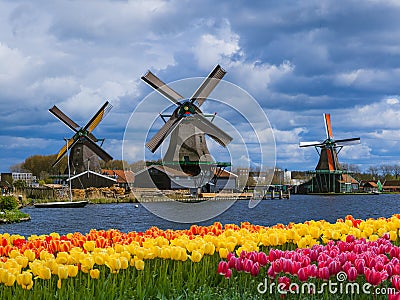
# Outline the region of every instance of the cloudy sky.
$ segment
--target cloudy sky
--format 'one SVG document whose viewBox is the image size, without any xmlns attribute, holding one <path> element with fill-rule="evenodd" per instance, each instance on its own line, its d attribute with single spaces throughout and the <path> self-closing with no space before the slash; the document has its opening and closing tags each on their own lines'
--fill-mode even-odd
<svg viewBox="0 0 400 300">
<path fill-rule="evenodd" d="M 126 126 L 133 111 L 152 90 L 139 79 L 149 68 L 166 82 L 207 75 L 217 63 L 228 72 L 223 79 L 242 88 L 258 102 L 268 119 L 275 135 L 277 167 L 301 170 L 313 169 L 318 161 L 315 149 L 297 147 L 300 141 L 324 140 L 325 132 L 322 113 L 331 113 L 334 136 L 338 138 L 361 137 L 361 145 L 344 148 L 340 154 L 341 162 L 356 164 L 365 169 L 372 165 L 400 164 L 400 2 L 394 0 L 326 1 L 167 1 L 157 0 L 135 1 L 36 1 L 0 0 L 0 172 L 8 171 L 9 166 L 22 161 L 27 157 L 36 154 L 55 154 L 63 144 L 63 138 L 72 136 L 72 132 L 47 111 L 55 104 L 82 127 L 107 99 L 114 107 L 106 118 L 94 132 L 96 136 L 106 138 L 104 148 L 116 159 L 122 159 L 122 142 Z M 248 135 L 236 117 L 228 120 L 241 135 Z M 171 103 L 165 101 L 165 107 L 152 107 L 151 114 L 154 118 Z M 139 141 L 130 151 L 132 159 L 136 158 L 136 150 L 144 145 Z M 204 110 L 212 113 L 215 108 L 209 103 Z M 138 131 L 142 130 L 139 117 L 136 122 Z"/>
</svg>

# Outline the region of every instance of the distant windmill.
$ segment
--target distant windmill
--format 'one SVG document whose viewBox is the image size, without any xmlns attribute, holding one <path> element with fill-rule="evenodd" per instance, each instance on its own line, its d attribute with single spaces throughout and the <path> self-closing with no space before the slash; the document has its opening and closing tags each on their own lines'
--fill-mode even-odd
<svg viewBox="0 0 400 300">
<path fill-rule="evenodd" d="M 156 134 L 145 145 L 154 153 L 166 138 L 171 135 L 169 146 L 163 160 L 168 163 L 177 163 L 185 173 L 192 175 L 197 175 L 200 170 L 198 163 L 212 164 L 213 160 L 206 144 L 205 135 L 209 136 L 225 148 L 231 142 L 232 138 L 226 133 L 215 125 L 209 120 L 203 114 L 200 108 L 210 94 L 226 73 L 218 64 L 189 99 L 186 99 L 170 87 L 149 71 L 141 79 L 177 106 L 170 117 Z"/>
<path fill-rule="evenodd" d="M 333 134 L 332 132 L 330 114 L 324 114 L 325 125 L 326 133 L 327 138 L 321 142 L 313 141 L 315 142 L 300 142 L 300 147 L 315 147 L 320 156 L 318 164 L 315 170 L 328 170 L 330 171 L 341 170 L 341 168 L 338 159 L 338 154 L 342 148 L 346 145 L 352 145 L 360 143 L 360 138 L 353 138 L 334 140 Z M 317 150 L 320 149 L 320 151 Z"/>
<path fill-rule="evenodd" d="M 100 171 L 100 165 L 98 157 L 99 157 L 105 161 L 113 160 L 111 156 L 101 148 L 102 144 L 100 146 L 96 143 L 105 139 L 100 140 L 95 137 L 92 132 L 109 112 L 112 106 L 109 102 L 106 102 L 85 126 L 81 127 L 73 121 L 58 108 L 55 106 L 48 110 L 75 133 L 74 134 L 61 149 L 58 154 L 56 160 L 53 164 L 53 167 L 60 162 L 62 158 L 67 152 L 69 149 L 70 153 L 70 159 L 69 159 L 71 170 L 75 175 L 89 170 Z"/>
</svg>

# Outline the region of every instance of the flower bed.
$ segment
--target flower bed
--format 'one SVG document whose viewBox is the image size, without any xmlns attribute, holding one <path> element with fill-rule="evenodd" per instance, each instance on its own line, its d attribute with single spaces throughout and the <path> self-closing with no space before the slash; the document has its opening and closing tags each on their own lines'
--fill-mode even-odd
<svg viewBox="0 0 400 300">
<path fill-rule="evenodd" d="M 395 299 L 400 288 L 400 249 L 397 245 L 400 226 L 400 214 L 388 218 L 357 220 L 349 216 L 332 224 L 325 221 L 308 221 L 304 223 L 266 227 L 243 223 L 239 225 L 215 223 L 207 227 L 192 225 L 189 230 L 163 230 L 153 227 L 144 232 L 134 232 L 124 233 L 117 230 L 92 230 L 87 234 L 71 233 L 64 236 L 54 233 L 48 235 L 24 237 L 5 233 L 0 236 L 0 298 L 91 299 L 143 299 L 147 298 L 184 299 L 216 298 L 221 299 L 309 298 L 351 299 L 370 298 Z"/>
</svg>

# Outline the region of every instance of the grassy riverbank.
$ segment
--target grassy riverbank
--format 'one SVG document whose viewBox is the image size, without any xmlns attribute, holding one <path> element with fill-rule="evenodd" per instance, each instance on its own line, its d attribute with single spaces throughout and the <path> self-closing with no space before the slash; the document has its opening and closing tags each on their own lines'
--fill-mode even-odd
<svg viewBox="0 0 400 300">
<path fill-rule="evenodd" d="M 14 196 L 1 196 L 0 199 L 0 223 L 11 223 L 25 221 L 30 220 L 30 215 L 22 212 L 17 208 L 23 204 L 19 203 Z"/>
</svg>

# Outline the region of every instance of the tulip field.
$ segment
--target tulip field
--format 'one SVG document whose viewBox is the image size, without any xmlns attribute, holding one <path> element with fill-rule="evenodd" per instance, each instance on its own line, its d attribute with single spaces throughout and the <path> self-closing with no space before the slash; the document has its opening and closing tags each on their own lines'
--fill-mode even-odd
<svg viewBox="0 0 400 300">
<path fill-rule="evenodd" d="M 143 232 L 122 232 L 114 229 L 106 230 L 92 230 L 86 234 L 77 232 L 64 235 L 54 234 L 26 237 L 5 233 L 0 235 L 0 299 L 309 299 L 400 299 L 400 251 L 399 242 L 400 214 L 388 218 L 360 220 L 349 216 L 332 223 L 322 220 L 266 227 L 245 223 L 239 225 L 215 223 L 208 227 L 193 225 L 187 230 L 162 230 L 154 226 Z"/>
</svg>

